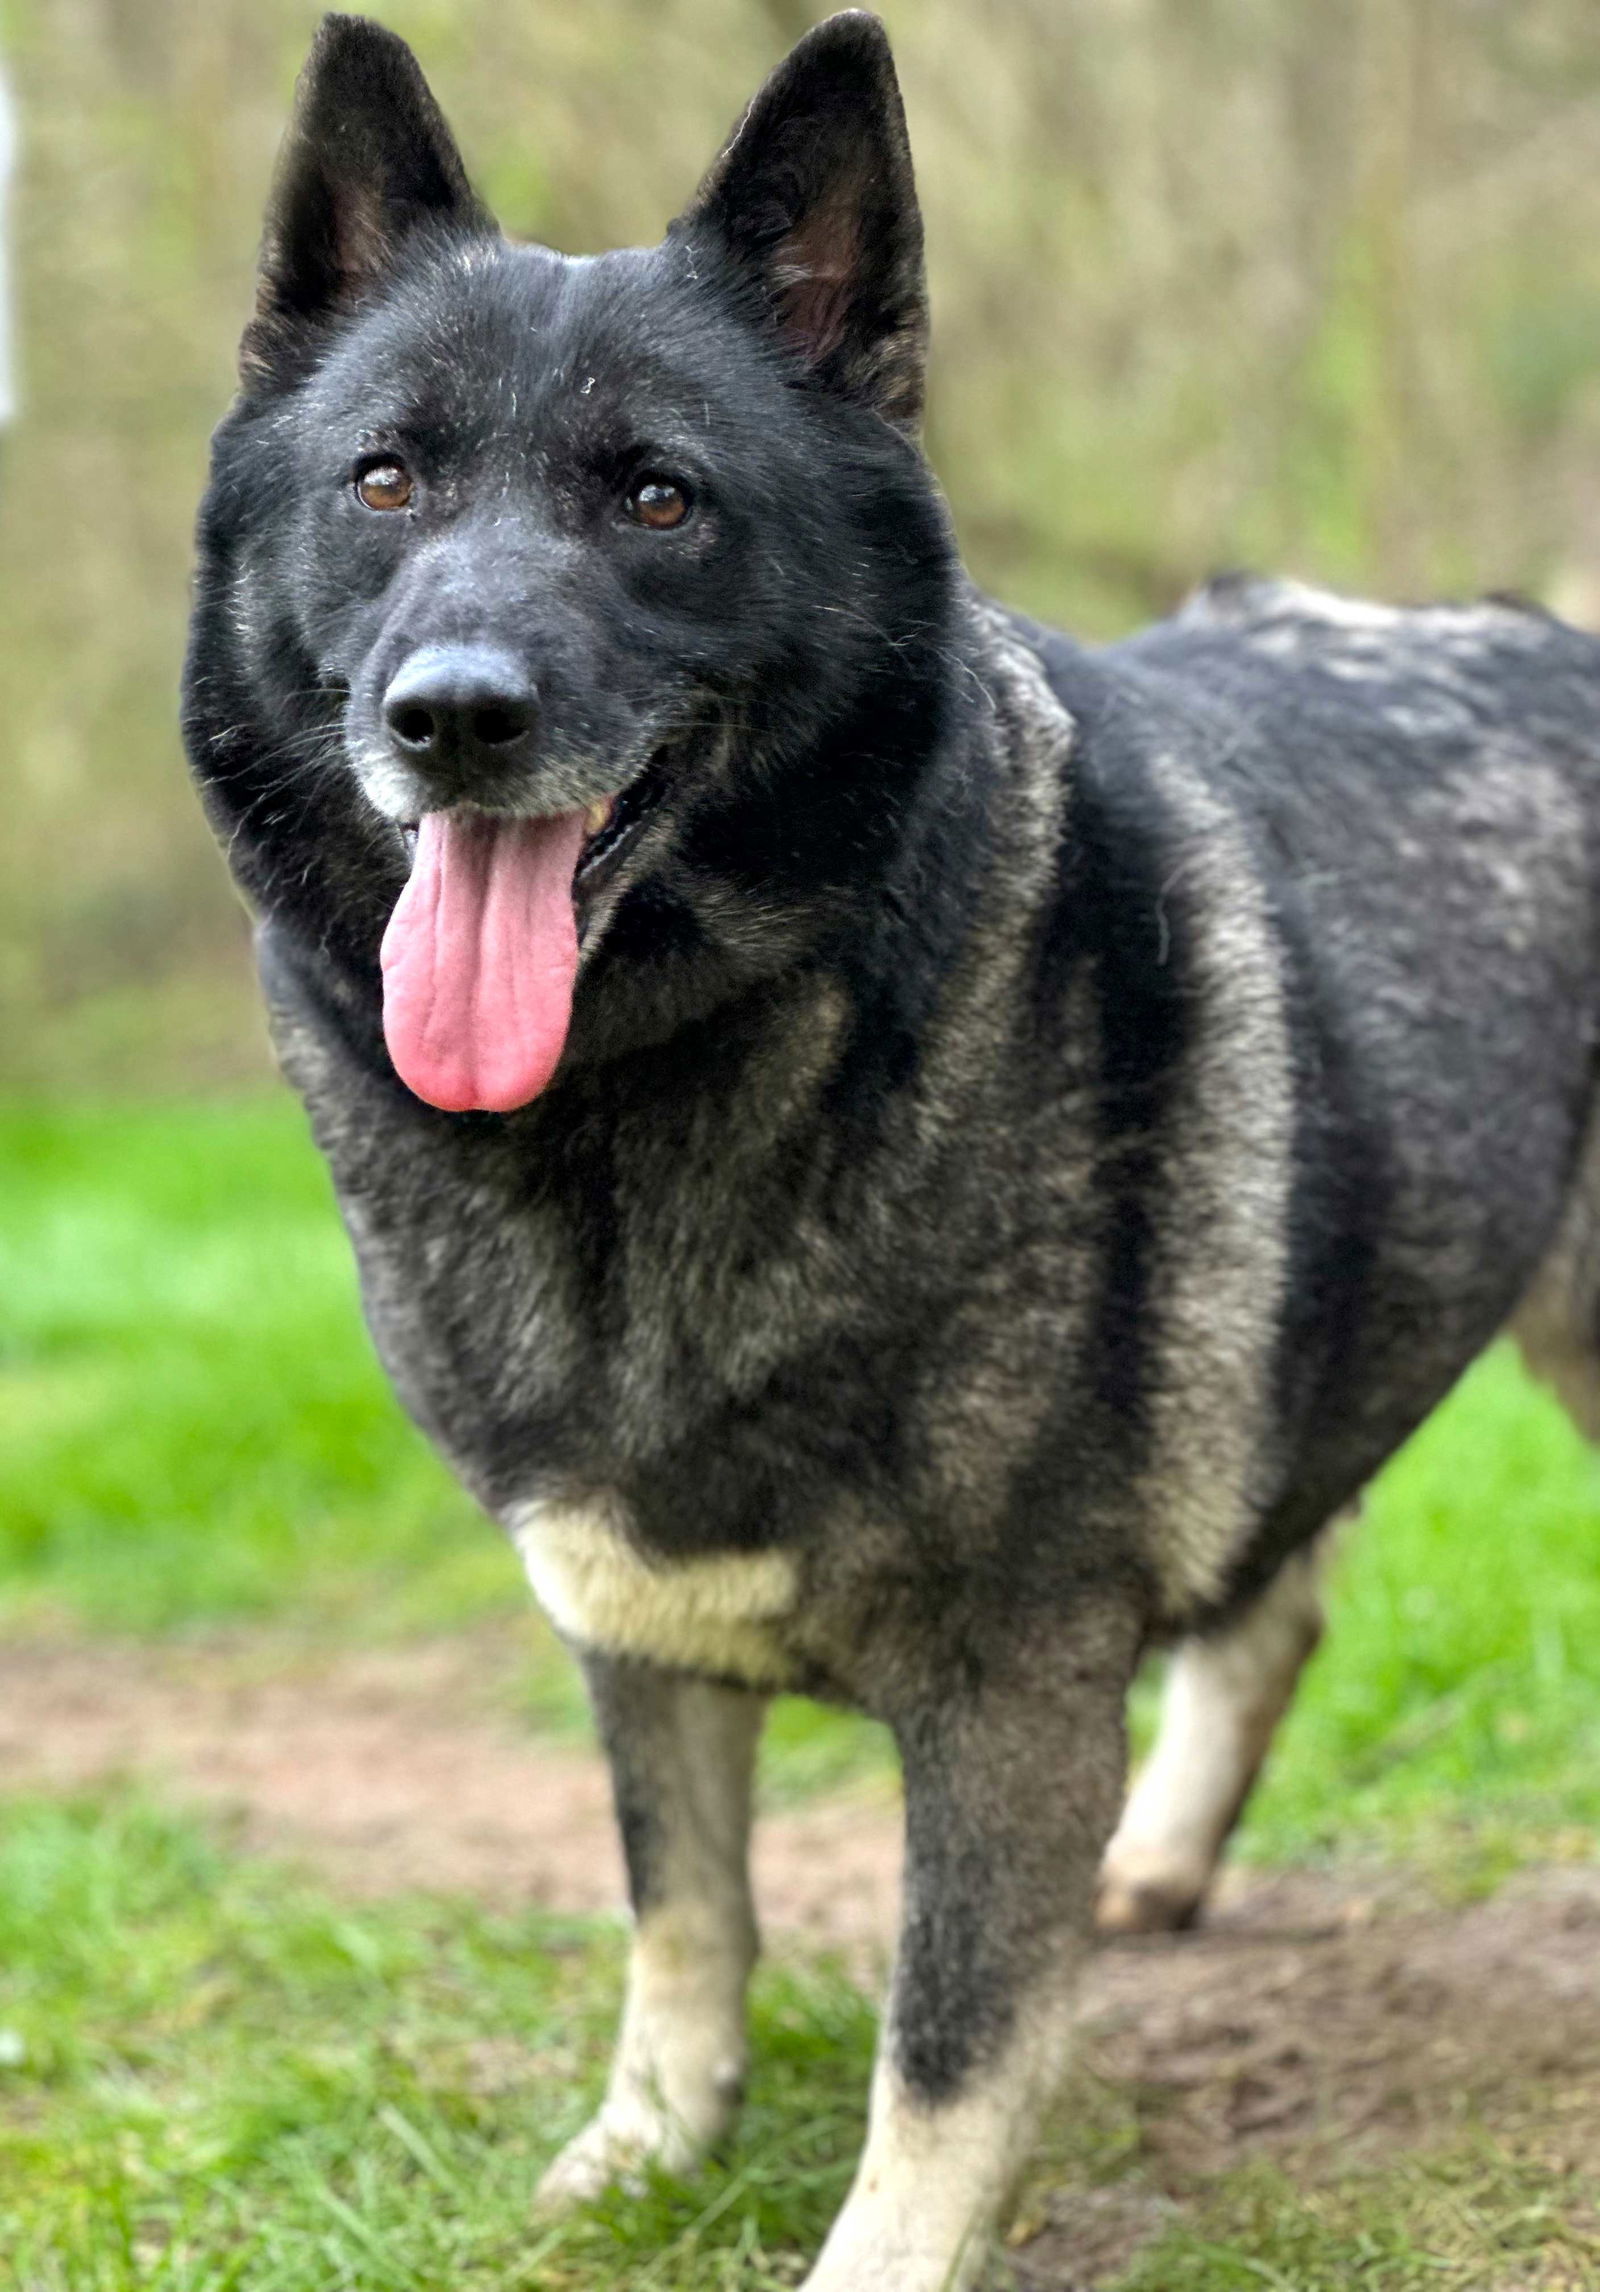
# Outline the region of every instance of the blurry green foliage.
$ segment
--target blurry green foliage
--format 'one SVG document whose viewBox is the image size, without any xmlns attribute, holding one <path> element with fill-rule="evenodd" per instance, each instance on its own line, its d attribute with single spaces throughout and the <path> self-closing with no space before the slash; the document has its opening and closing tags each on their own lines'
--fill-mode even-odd
<svg viewBox="0 0 1600 2292">
<path fill-rule="evenodd" d="M 1587 614 L 1600 584 L 1600 10 L 1571 0 L 884 0 L 900 56 L 928 217 L 937 333 L 930 444 L 979 577 L 1043 614 L 1104 635 L 1165 606 L 1214 565 L 1259 562 L 1394 594 L 1520 585 Z M 238 916 L 181 773 L 172 726 L 192 514 L 209 426 L 225 401 L 272 152 L 317 10 L 310 0 L 0 0 L 0 35 L 21 99 L 26 154 L 18 215 L 27 414 L 0 463 L 0 664 L 6 698 L 0 841 L 0 1080 L 38 1086 L 218 1079 L 261 1064 Z M 513 228 L 579 251 L 658 235 L 765 69 L 820 10 L 801 0 L 373 0 L 421 52 L 484 186 Z"/>
</svg>

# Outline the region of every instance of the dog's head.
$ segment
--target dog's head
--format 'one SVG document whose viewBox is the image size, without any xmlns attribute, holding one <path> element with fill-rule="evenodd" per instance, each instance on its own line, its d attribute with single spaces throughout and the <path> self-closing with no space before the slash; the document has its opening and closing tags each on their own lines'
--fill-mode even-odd
<svg viewBox="0 0 1600 2292">
<path fill-rule="evenodd" d="M 920 226 L 893 64 L 877 20 L 849 13 L 813 30 L 768 82 L 663 245 L 579 260 L 506 240 L 477 199 L 410 50 L 371 22 L 328 17 L 305 70 L 270 212 L 238 403 L 218 438 L 188 710 L 198 769 L 258 896 L 292 898 L 295 867 L 367 913 L 392 905 L 383 943 L 386 1036 L 401 1076 L 435 1105 L 510 1109 L 540 1092 L 564 1051 L 581 974 L 576 1043 L 654 1033 L 738 981 L 777 972 L 816 946 L 891 827 L 934 732 L 929 665 L 948 613 L 954 565 L 941 506 L 915 445 L 926 337 Z M 332 835 L 348 847 L 334 876 L 311 840 Z"/>
</svg>

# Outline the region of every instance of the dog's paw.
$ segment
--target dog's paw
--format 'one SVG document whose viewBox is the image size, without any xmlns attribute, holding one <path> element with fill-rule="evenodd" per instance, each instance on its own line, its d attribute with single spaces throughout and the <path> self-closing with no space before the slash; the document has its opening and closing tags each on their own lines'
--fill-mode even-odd
<svg viewBox="0 0 1600 2292">
<path fill-rule="evenodd" d="M 1190 1929 L 1200 1917 L 1210 1873 L 1199 1879 L 1189 1872 L 1148 1869 L 1122 1869 L 1108 1863 L 1101 1876 L 1095 1908 L 1096 1930 L 1105 1937 L 1141 1934 L 1173 1933 Z"/>
<path fill-rule="evenodd" d="M 672 2175 L 687 2174 L 698 2164 L 706 2146 L 678 2121 L 654 2110 L 604 2108 L 566 2145 L 541 2177 L 532 2202 L 536 2216 L 552 2217 L 593 2202 L 610 2189 L 620 2188 L 631 2193 L 642 2193 L 648 2171 L 653 2168 Z"/>
<path fill-rule="evenodd" d="M 799 2292 L 984 2292 L 984 2288 L 1016 2283 L 1015 2274 L 1005 2269 L 1003 2256 L 985 2247 L 969 2257 L 952 2262 L 927 2263 L 901 2260 L 898 2256 L 881 2261 L 869 2256 L 844 2268 L 824 2258 L 799 2287 Z"/>
<path fill-rule="evenodd" d="M 630 2169 L 637 2172 L 642 2161 L 636 2153 L 632 2155 L 608 2134 L 603 2117 L 597 2117 L 565 2146 L 542 2175 L 534 2192 L 533 2209 L 537 2217 L 553 2217 L 593 2202 L 610 2187 L 627 2181 Z"/>
<path fill-rule="evenodd" d="M 997 2283 L 1004 2265 L 999 2246 L 991 2235 L 972 2235 L 951 2239 L 936 2234 L 919 2236 L 901 2222 L 881 2237 L 853 2235 L 847 2219 L 840 2234 L 838 2227 L 798 2292 L 978 2292 Z M 928 2200 L 929 2217 L 938 2215 L 937 2199 Z M 1011 2284 L 1015 2278 L 1007 2269 L 1002 2280 Z"/>
</svg>

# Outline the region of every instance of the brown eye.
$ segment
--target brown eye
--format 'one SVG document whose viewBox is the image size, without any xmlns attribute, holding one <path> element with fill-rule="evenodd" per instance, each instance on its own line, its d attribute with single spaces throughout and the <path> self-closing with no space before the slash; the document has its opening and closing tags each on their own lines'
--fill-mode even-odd
<svg viewBox="0 0 1600 2292">
<path fill-rule="evenodd" d="M 414 490 L 413 480 L 403 464 L 394 460 L 381 460 L 367 464 L 359 470 L 354 484 L 357 496 L 367 508 L 383 511 L 400 510 L 410 505 Z"/>
<path fill-rule="evenodd" d="M 690 502 L 686 489 L 671 479 L 650 475 L 638 481 L 627 496 L 627 511 L 634 521 L 655 530 L 669 530 L 682 524 L 689 514 Z"/>
</svg>

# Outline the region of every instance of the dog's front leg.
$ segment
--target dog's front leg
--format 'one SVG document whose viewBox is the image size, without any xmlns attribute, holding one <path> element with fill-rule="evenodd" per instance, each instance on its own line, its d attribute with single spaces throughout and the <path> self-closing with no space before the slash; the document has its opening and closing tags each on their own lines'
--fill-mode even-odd
<svg viewBox="0 0 1600 2292">
<path fill-rule="evenodd" d="M 586 2201 L 648 2162 L 675 2172 L 688 2169 L 732 2121 L 741 2097 L 746 2063 L 745 1992 L 758 1946 L 748 1875 L 751 1782 L 765 1699 L 637 1662 L 591 1656 L 584 1661 L 590 1692 L 610 1766 L 635 1920 L 624 2014 L 602 2109 L 545 2172 L 536 2201 L 546 2210 Z"/>
<path fill-rule="evenodd" d="M 979 1659 L 964 1675 L 928 1679 L 924 1699 L 896 1722 L 906 1783 L 906 1897 L 891 1999 L 875 2072 L 868 2135 L 853 2187 L 803 2292 L 961 2292 L 980 2272 L 996 2217 L 1029 2155 L 1041 2113 L 1063 2069 L 1081 1960 L 1090 1935 L 1096 1873 L 1117 1812 L 1125 1769 L 1124 1704 L 1140 1635 L 1133 1615 L 1118 1611 L 1080 1620 L 1018 1665 L 1014 1651 L 992 1672 Z"/>
</svg>

